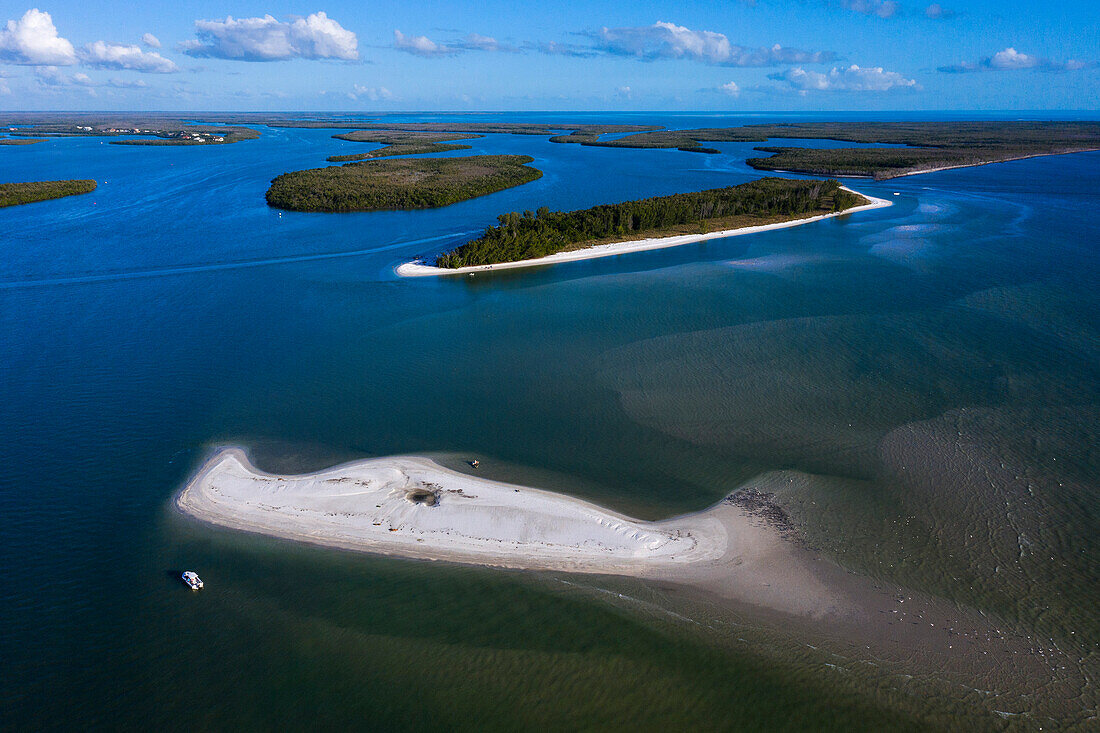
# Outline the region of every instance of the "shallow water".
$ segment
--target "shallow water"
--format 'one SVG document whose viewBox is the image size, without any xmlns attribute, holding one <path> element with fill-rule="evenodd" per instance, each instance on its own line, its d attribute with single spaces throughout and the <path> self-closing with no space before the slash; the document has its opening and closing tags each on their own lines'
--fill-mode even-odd
<svg viewBox="0 0 1100 733">
<path fill-rule="evenodd" d="M 1070 652 L 1093 680 L 1097 669 L 1100 512 L 1100 258 L 1093 215 L 1100 206 L 1100 153 L 1044 158 L 852 186 L 895 201 L 894 207 L 764 234 L 468 279 L 396 279 L 395 264 L 457 244 L 510 209 L 567 208 L 744 182 L 760 175 L 743 164 L 755 144 L 722 144 L 722 155 L 587 148 L 526 136 L 486 136 L 469 152 L 529 153 L 546 175 L 526 186 L 434 211 L 333 215 L 280 213 L 265 206 L 262 193 L 273 176 L 360 149 L 324 130 L 265 129 L 259 140 L 208 148 L 113 146 L 79 138 L 0 148 L 0 180 L 95 177 L 101 187 L 90 195 L 0 210 L 0 358 L 1 558 L 6 571 L 0 606 L 0 719 L 10 724 L 268 728 L 283 723 L 393 728 L 640 724 L 843 728 L 941 720 L 945 708 L 879 679 L 839 681 L 821 659 L 753 623 L 639 584 L 594 578 L 500 572 L 350 555 L 198 527 L 174 517 L 168 502 L 208 446 L 227 441 L 250 445 L 264 467 L 299 470 L 359 456 L 428 452 L 480 457 L 488 474 L 574 493 L 647 519 L 699 509 L 745 484 L 775 492 L 807 540 L 854 570 L 970 605 Z M 209 590 L 191 596 L 171 575 L 184 567 L 199 570 Z M 977 724 L 1001 725 L 989 702 L 961 696 Z M 679 116 L 655 121 L 680 127 L 741 123 L 741 119 Z M 1065 721 L 1085 721 L 1095 689 L 1063 705 Z"/>
</svg>

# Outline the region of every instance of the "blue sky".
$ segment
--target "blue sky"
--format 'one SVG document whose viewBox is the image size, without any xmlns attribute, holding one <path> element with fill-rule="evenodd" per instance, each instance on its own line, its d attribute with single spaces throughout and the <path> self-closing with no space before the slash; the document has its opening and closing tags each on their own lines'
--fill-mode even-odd
<svg viewBox="0 0 1100 733">
<path fill-rule="evenodd" d="M 229 0 L 180 3 L 54 0 L 25 4 L 5 0 L 0 9 L 0 110 L 330 110 L 353 111 L 440 110 L 1063 110 L 1100 109 L 1100 11 L 1095 0 L 735 0 L 652 2 L 482 0 L 476 3 L 334 0 Z"/>
</svg>

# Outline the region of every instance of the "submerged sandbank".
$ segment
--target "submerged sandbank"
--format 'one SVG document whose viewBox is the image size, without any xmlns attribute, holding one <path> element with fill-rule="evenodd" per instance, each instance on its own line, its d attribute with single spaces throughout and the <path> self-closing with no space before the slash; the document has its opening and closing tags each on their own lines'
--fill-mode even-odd
<svg viewBox="0 0 1100 733">
<path fill-rule="evenodd" d="M 399 276 L 408 277 L 456 275 L 480 272 L 540 266 L 678 246 L 703 241 L 751 234 L 797 226 L 829 218 L 890 206 L 893 202 L 864 194 L 842 186 L 841 188 L 859 195 L 868 200 L 868 204 L 852 207 L 843 211 L 817 215 L 788 221 L 705 233 L 658 237 L 598 245 L 582 249 L 556 253 L 545 257 L 486 265 L 478 265 L 455 268 L 441 268 L 414 262 L 403 263 L 394 269 Z"/>
</svg>

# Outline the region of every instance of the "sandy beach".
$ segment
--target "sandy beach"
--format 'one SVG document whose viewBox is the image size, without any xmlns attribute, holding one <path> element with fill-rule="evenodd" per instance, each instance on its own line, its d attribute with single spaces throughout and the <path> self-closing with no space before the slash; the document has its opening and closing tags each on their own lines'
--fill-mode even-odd
<svg viewBox="0 0 1100 733">
<path fill-rule="evenodd" d="M 176 500 L 185 513 L 212 523 L 291 539 L 408 557 L 456 561 L 503 567 L 644 575 L 654 570 L 716 560 L 724 554 L 730 542 L 722 522 L 710 511 L 660 523 L 635 520 L 573 497 L 464 475 L 418 456 L 399 456 L 357 462 L 311 474 L 278 477 L 257 470 L 239 447 L 219 450 L 195 476 Z"/>
<path fill-rule="evenodd" d="M 638 520 L 571 496 L 465 475 L 419 456 L 397 456 L 354 462 L 306 475 L 272 475 L 255 468 L 240 447 L 226 447 L 215 452 L 177 496 L 176 505 L 185 514 L 215 525 L 309 543 L 386 555 L 520 569 L 609 574 L 666 580 L 703 587 L 722 595 L 788 612 L 817 616 L 855 607 L 820 579 L 808 556 L 783 539 L 775 529 L 728 498 L 705 510 L 656 522 Z"/>
<path fill-rule="evenodd" d="M 214 525 L 308 543 L 393 556 L 507 568 L 618 575 L 672 582 L 723 598 L 798 616 L 863 621 L 873 608 L 893 607 L 895 601 L 783 536 L 784 528 L 770 517 L 767 502 L 747 505 L 731 496 L 704 510 L 654 522 L 637 520 L 572 496 L 466 475 L 419 456 L 396 456 L 352 462 L 309 474 L 273 475 L 253 467 L 244 449 L 232 445 L 215 451 L 175 498 L 179 511 Z"/>
<path fill-rule="evenodd" d="M 408 277 L 457 275 L 480 272 L 541 266 L 665 248 L 715 239 L 746 235 L 798 226 L 829 218 L 891 206 L 891 201 L 866 195 L 845 187 L 841 187 L 866 198 L 870 203 L 850 208 L 843 211 L 770 224 L 697 234 L 680 235 L 611 243 L 570 251 L 558 253 L 544 257 L 489 265 L 480 265 L 457 268 L 441 268 L 414 262 L 403 263 L 394 270 L 399 276 Z"/>
</svg>

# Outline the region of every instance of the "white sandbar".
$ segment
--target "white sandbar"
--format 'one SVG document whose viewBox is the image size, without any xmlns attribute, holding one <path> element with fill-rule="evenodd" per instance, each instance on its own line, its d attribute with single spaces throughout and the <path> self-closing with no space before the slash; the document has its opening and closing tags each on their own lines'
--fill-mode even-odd
<svg viewBox="0 0 1100 733">
<path fill-rule="evenodd" d="M 782 222 L 706 233 L 670 236 L 604 244 L 576 250 L 558 253 L 539 258 L 486 265 L 479 265 L 456 268 L 441 268 L 413 262 L 404 263 L 395 268 L 396 275 L 407 277 L 457 275 L 480 272 L 540 266 L 678 246 L 696 242 L 751 234 L 799 226 L 824 219 L 890 206 L 893 202 L 873 197 L 842 187 L 841 188 L 869 199 L 870 203 L 841 211 Z"/>
<path fill-rule="evenodd" d="M 588 502 L 565 495 L 473 477 L 443 467 L 424 457 L 402 456 L 360 461 L 310 474 L 279 476 L 257 470 L 239 447 L 218 450 L 177 497 L 177 506 L 185 513 L 214 524 L 290 539 L 385 554 L 509 567 L 636 575 L 722 558 L 728 548 L 727 533 L 721 521 L 705 512 L 659 523 L 634 520 Z M 436 497 L 434 505 L 413 502 L 408 494 L 416 489 L 430 492 Z"/>
</svg>

